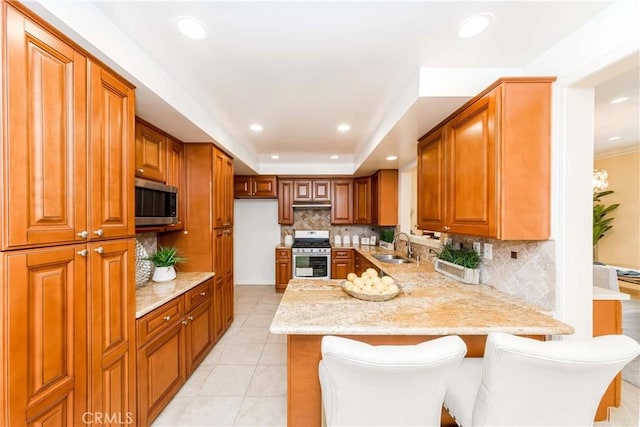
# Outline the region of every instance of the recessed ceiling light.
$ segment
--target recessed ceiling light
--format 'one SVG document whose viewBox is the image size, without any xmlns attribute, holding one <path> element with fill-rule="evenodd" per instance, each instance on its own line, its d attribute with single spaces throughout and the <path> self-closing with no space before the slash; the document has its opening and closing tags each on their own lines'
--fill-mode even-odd
<svg viewBox="0 0 640 427">
<path fill-rule="evenodd" d="M 386 160 L 390 161 L 397 160 L 398 158 L 398 156 L 392 155 L 386 157 Z"/>
<path fill-rule="evenodd" d="M 278 155 L 271 155 L 271 159 L 272 159 L 276 160 L 280 158 L 280 156 Z"/>
<path fill-rule="evenodd" d="M 612 104 L 616 104 L 624 102 L 628 100 L 630 98 L 623 96 L 614 99 L 609 102 Z"/>
<path fill-rule="evenodd" d="M 331 156 L 330 158 L 335 160 L 336 159 L 340 158 L 339 157 L 339 155 L 331 155 Z"/>
<path fill-rule="evenodd" d="M 249 129 L 255 132 L 259 132 L 263 130 L 263 126 L 257 123 L 256 123 L 249 125 Z"/>
<path fill-rule="evenodd" d="M 608 138 L 609 141 L 613 141 L 621 139 L 621 136 L 613 136 Z"/>
<path fill-rule="evenodd" d="M 489 13 L 482 13 L 470 17 L 465 20 L 462 24 L 460 28 L 458 33 L 459 37 L 464 38 L 470 38 L 475 36 L 479 34 L 487 28 L 493 17 L 493 15 Z"/>
<path fill-rule="evenodd" d="M 204 24 L 198 20 L 192 17 L 186 16 L 182 16 L 177 18 L 176 23 L 181 33 L 187 37 L 194 40 L 202 40 L 206 39 L 208 35 L 208 31 Z"/>
<path fill-rule="evenodd" d="M 352 127 L 348 124 L 344 123 L 342 124 L 340 124 L 337 128 L 338 131 L 343 132 L 349 131 L 351 128 Z"/>
</svg>

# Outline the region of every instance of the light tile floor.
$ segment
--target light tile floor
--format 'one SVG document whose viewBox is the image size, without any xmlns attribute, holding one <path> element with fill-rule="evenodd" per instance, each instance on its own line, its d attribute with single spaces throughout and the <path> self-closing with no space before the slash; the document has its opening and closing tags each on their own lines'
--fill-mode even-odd
<svg viewBox="0 0 640 427">
<path fill-rule="evenodd" d="M 157 426 L 250 426 L 255 427 L 286 426 L 286 337 L 269 333 L 269 326 L 282 296 L 274 292 L 273 286 L 235 286 L 235 319 L 230 328 L 152 425 Z M 623 402 L 621 407 L 612 409 L 610 421 L 594 423 L 598 427 L 612 426 L 623 427 L 639 427 L 640 405 L 640 389 L 623 381 Z"/>
</svg>

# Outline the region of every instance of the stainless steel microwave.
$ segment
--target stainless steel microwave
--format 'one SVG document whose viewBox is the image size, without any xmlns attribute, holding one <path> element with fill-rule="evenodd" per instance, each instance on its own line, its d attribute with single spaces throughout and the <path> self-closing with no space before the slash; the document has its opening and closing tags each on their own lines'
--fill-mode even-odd
<svg viewBox="0 0 640 427">
<path fill-rule="evenodd" d="M 177 220 L 178 197 L 177 188 L 160 183 L 139 179 L 135 179 L 135 208 L 136 226 L 153 226 L 175 224 Z"/>
</svg>

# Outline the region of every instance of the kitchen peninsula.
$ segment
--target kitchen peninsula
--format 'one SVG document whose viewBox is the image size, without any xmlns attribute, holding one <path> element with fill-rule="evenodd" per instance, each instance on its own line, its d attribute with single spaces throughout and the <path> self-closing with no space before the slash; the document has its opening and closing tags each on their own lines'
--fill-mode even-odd
<svg viewBox="0 0 640 427">
<path fill-rule="evenodd" d="M 369 302 L 352 298 L 340 288 L 340 280 L 290 280 L 270 328 L 271 333 L 288 335 L 288 426 L 319 426 L 321 410 L 320 391 L 317 369 L 320 358 L 320 344 L 323 335 L 341 335 L 373 344 L 412 344 L 445 335 L 461 335 L 468 347 L 467 357 L 482 357 L 486 335 L 491 332 L 504 332 L 544 339 L 549 335 L 574 333 L 573 328 L 520 299 L 498 291 L 487 285 L 464 285 L 435 273 L 431 264 L 427 262 L 396 265 L 379 262 L 372 254 L 391 252 L 374 248 L 354 249 L 402 286 L 403 292 L 396 298 L 383 302 Z"/>
</svg>

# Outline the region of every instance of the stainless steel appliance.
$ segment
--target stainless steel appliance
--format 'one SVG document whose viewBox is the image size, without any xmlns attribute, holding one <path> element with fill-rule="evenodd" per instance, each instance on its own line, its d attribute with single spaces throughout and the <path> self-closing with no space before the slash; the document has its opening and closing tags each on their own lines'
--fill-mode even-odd
<svg viewBox="0 0 640 427">
<path fill-rule="evenodd" d="M 329 231 L 325 230 L 306 230 L 304 231 L 295 231 L 294 236 L 294 241 L 292 246 L 293 266 L 293 278 L 331 279 L 331 274 L 330 270 L 331 262 L 331 247 L 329 239 Z"/>
<path fill-rule="evenodd" d="M 135 222 L 136 226 L 152 226 L 173 224 L 177 222 L 177 205 L 178 201 L 177 188 L 163 184 L 139 179 L 135 179 Z"/>
</svg>

